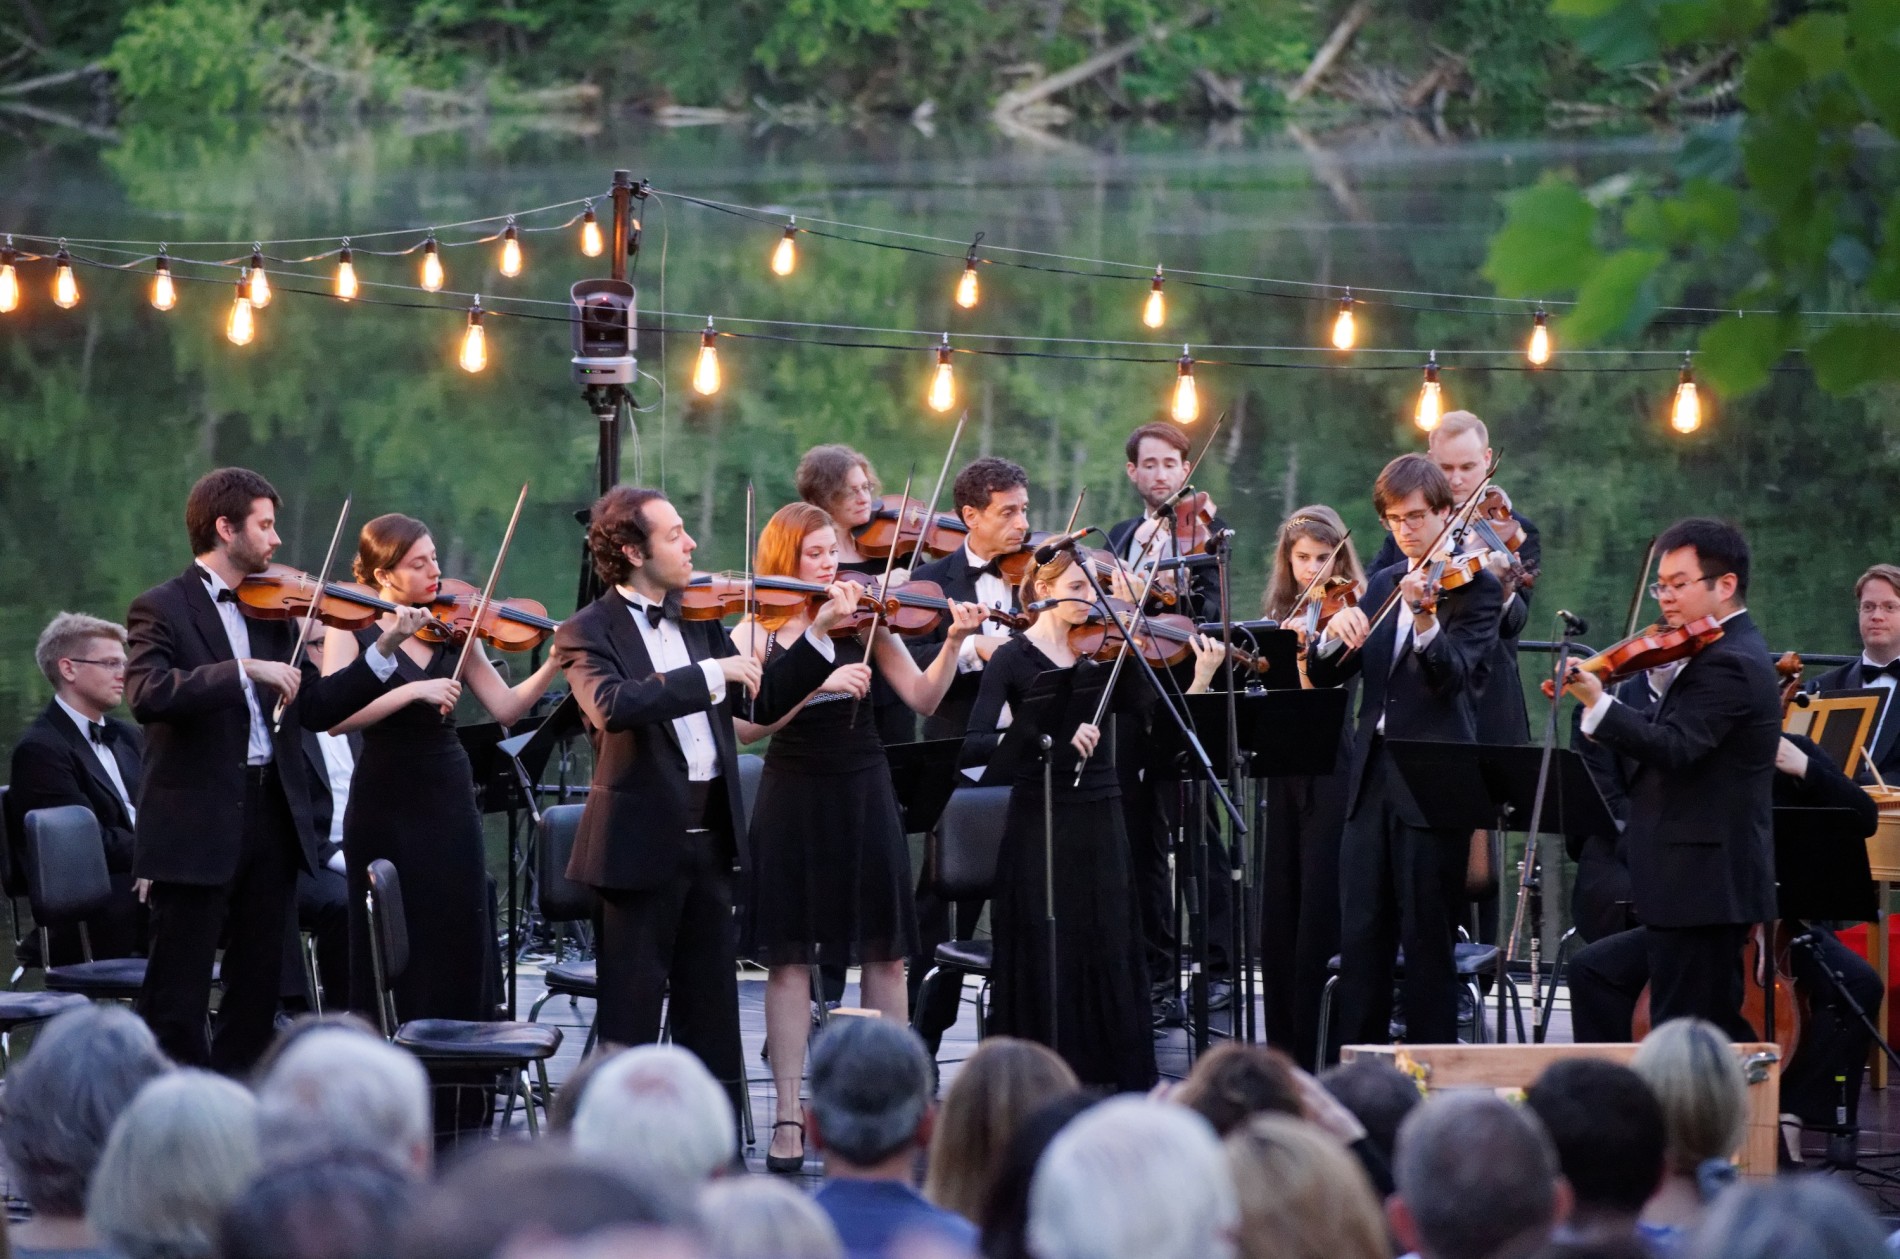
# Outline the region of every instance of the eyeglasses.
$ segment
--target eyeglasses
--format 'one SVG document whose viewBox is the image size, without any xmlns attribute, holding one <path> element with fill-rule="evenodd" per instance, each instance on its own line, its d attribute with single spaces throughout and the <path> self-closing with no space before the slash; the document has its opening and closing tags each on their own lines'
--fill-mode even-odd
<svg viewBox="0 0 1900 1259">
<path fill-rule="evenodd" d="M 1715 576 L 1705 576 L 1671 584 L 1666 584 L 1659 581 L 1651 584 L 1648 591 L 1651 596 L 1659 600 L 1666 594 L 1678 594 L 1693 584 L 1702 583 L 1713 584 L 1723 573 Z"/>
<path fill-rule="evenodd" d="M 1863 616 L 1878 613 L 1889 616 L 1900 615 L 1900 602 L 1890 601 L 1882 601 L 1878 602 L 1869 601 L 1860 603 L 1859 611 Z"/>
<path fill-rule="evenodd" d="M 122 675 L 126 673 L 128 661 L 124 659 L 102 659 L 67 657 L 72 663 L 87 664 L 102 668 L 114 675 Z"/>
<path fill-rule="evenodd" d="M 1434 513 L 1427 510 L 1416 510 L 1402 515 L 1387 515 L 1381 517 L 1381 522 L 1388 531 L 1397 533 L 1401 527 L 1414 531 L 1420 528 Z"/>
</svg>

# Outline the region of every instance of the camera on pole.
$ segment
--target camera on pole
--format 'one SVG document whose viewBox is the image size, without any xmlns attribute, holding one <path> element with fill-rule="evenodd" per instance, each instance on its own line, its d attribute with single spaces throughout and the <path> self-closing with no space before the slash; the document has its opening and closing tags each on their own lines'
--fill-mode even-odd
<svg viewBox="0 0 1900 1259">
<path fill-rule="evenodd" d="M 574 284 L 571 289 L 573 354 L 571 362 L 574 382 L 589 389 L 595 386 L 626 386 L 633 383 L 636 373 L 636 287 L 622 279 L 587 279 Z"/>
</svg>

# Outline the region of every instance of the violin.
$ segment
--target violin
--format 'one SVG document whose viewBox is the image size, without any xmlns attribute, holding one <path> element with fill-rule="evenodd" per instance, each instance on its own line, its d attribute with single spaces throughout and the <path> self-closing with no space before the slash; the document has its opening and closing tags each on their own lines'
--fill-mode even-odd
<svg viewBox="0 0 1900 1259">
<path fill-rule="evenodd" d="M 1190 618 L 1175 614 L 1146 615 L 1136 622 L 1137 611 L 1132 604 L 1112 598 L 1090 610 L 1088 619 L 1068 630 L 1068 645 L 1079 655 L 1106 662 L 1115 659 L 1121 651 L 1125 637 L 1155 667 L 1172 667 L 1190 657 L 1198 628 Z M 1226 648 L 1227 663 L 1240 670 L 1257 675 L 1265 674 L 1270 666 L 1267 659 L 1236 646 Z M 1131 637 L 1126 630 L 1130 625 L 1136 627 Z"/>
<path fill-rule="evenodd" d="M 1715 617 L 1702 617 L 1676 628 L 1661 624 L 1653 625 L 1573 665 L 1573 669 L 1594 674 L 1607 686 L 1650 669 L 1691 657 L 1725 634 Z M 1547 698 L 1553 695 L 1552 682 L 1547 678 L 1542 685 Z"/>
<path fill-rule="evenodd" d="M 1299 619 L 1305 643 L 1316 642 L 1335 616 L 1346 608 L 1358 606 L 1359 585 L 1348 575 L 1337 574 L 1327 579 L 1289 620 Z"/>
<path fill-rule="evenodd" d="M 696 573 L 681 593 L 681 616 L 689 620 L 717 620 L 755 608 L 762 624 L 780 623 L 830 597 L 828 585 L 785 577 L 763 576 L 752 579 L 750 594 L 744 579 L 726 574 Z M 862 586 L 856 613 L 832 628 L 831 638 L 848 638 L 861 634 L 875 617 L 900 637 L 932 633 L 950 612 L 950 602 L 936 583 L 913 580 L 880 595 L 878 581 L 850 573 L 839 578 Z M 1016 630 L 1025 629 L 1036 618 L 996 609 L 985 609 L 986 618 Z"/>
<path fill-rule="evenodd" d="M 879 499 L 866 522 L 852 528 L 853 541 L 860 554 L 868 558 L 889 558 L 893 553 L 935 558 L 948 554 L 963 544 L 968 534 L 968 526 L 956 516 L 938 513 L 933 515 L 929 507 L 919 500 L 902 495 L 886 495 Z"/>
<path fill-rule="evenodd" d="M 1482 521 L 1501 547 L 1512 553 L 1519 551 L 1526 536 L 1525 530 L 1512 511 L 1508 495 L 1497 485 L 1488 485 L 1476 504 L 1474 519 Z"/>
<path fill-rule="evenodd" d="M 381 614 L 400 611 L 402 605 L 383 599 L 370 587 L 352 582 L 324 582 L 319 593 L 317 577 L 286 565 L 272 562 L 264 571 L 246 575 L 235 592 L 239 609 L 247 618 L 263 620 L 294 620 L 311 616 L 314 601 L 316 618 L 327 626 L 348 631 L 360 630 L 373 625 Z M 431 620 L 417 635 L 433 642 L 450 642 L 453 629 L 441 620 Z"/>
<path fill-rule="evenodd" d="M 437 593 L 426 607 L 440 611 L 436 624 L 446 627 L 447 638 L 433 637 L 434 631 L 427 627 L 417 635 L 428 641 L 446 641 L 460 646 L 472 632 L 498 651 L 519 652 L 540 647 L 559 627 L 560 622 L 550 618 L 544 605 L 535 600 L 492 598 L 482 612 L 480 624 L 475 625 L 475 613 L 482 596 L 470 583 L 444 578 L 438 584 Z"/>
<path fill-rule="evenodd" d="M 1418 606 L 1420 612 L 1435 613 L 1438 597 L 1445 592 L 1457 589 L 1474 581 L 1485 571 L 1485 559 L 1483 553 L 1468 553 L 1439 559 L 1429 564 L 1430 578 L 1425 593 Z"/>
</svg>

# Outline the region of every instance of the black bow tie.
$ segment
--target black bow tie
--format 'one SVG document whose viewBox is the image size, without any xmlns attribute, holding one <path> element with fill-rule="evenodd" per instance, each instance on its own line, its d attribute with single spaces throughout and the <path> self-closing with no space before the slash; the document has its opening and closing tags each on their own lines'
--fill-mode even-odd
<svg viewBox="0 0 1900 1259">
<path fill-rule="evenodd" d="M 238 604 L 239 600 L 233 589 L 225 588 L 215 592 L 214 598 L 216 602 Z"/>
<path fill-rule="evenodd" d="M 1863 682 L 1869 682 L 1883 675 L 1894 679 L 1900 683 L 1900 658 L 1883 665 L 1875 665 L 1865 660 L 1861 661 L 1861 673 Z"/>
<path fill-rule="evenodd" d="M 680 618 L 680 596 L 675 592 L 670 592 L 660 604 L 636 605 L 644 614 L 650 628 L 657 628 L 663 619 L 677 622 Z"/>
<path fill-rule="evenodd" d="M 88 723 L 88 733 L 91 742 L 97 745 L 107 746 L 115 742 L 118 736 L 117 731 L 103 723 Z"/>
<path fill-rule="evenodd" d="M 981 564 L 971 564 L 970 569 L 973 579 L 986 574 L 1002 578 L 1002 573 L 1000 567 L 1000 557 L 993 557 L 988 562 Z"/>
</svg>

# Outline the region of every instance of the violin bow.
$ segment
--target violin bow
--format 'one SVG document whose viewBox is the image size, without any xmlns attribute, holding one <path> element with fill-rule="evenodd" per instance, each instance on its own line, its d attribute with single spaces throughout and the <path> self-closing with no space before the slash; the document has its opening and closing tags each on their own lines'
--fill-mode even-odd
<svg viewBox="0 0 1900 1259">
<path fill-rule="evenodd" d="M 1162 532 L 1158 522 L 1165 521 L 1170 537 L 1174 536 L 1177 528 L 1175 510 L 1181 498 L 1192 488 L 1191 483 L 1186 482 L 1172 495 L 1164 517 L 1157 517 L 1158 525 L 1152 532 L 1133 562 L 1135 569 L 1144 573 L 1144 580 L 1139 596 L 1136 600 L 1137 605 L 1145 604 L 1147 594 L 1157 575 L 1149 563 L 1151 553 Z M 1223 408 L 1209 430 L 1197 455 L 1186 463 L 1188 475 L 1192 477 L 1192 469 L 1200 465 L 1225 421 L 1228 411 Z M 1176 573 L 1177 583 L 1186 584 L 1187 579 Z M 1124 571 L 1124 580 L 1128 580 L 1128 574 Z"/>
<path fill-rule="evenodd" d="M 517 527 L 530 483 L 524 482 L 515 505 L 485 586 L 475 605 L 470 627 L 451 677 L 451 681 L 460 681 L 470 655 L 478 639 L 481 622 L 492 603 L 495 589 Z M 444 712 L 445 717 L 452 716 L 452 708 Z"/>
<path fill-rule="evenodd" d="M 903 492 L 900 496 L 900 514 L 897 535 L 886 558 L 886 568 L 878 588 L 878 596 L 871 620 L 863 637 L 864 662 L 869 665 L 884 606 L 884 600 L 902 536 L 902 512 L 909 510 L 909 496 L 915 472 L 914 460 L 908 472 Z M 848 726 L 854 729 L 862 697 L 854 695 L 851 702 Z M 920 529 L 927 529 L 930 517 L 926 515 L 920 525 Z M 920 531 L 919 544 L 921 548 L 922 535 Z"/>
<path fill-rule="evenodd" d="M 748 633 L 747 651 L 756 655 L 756 637 L 759 627 L 754 565 L 754 532 L 755 490 L 754 483 L 749 479 L 746 488 L 743 550 L 745 559 L 745 584 Z M 748 720 L 756 724 L 756 690 L 749 695 Z"/>
<path fill-rule="evenodd" d="M 318 618 L 318 609 L 328 582 L 328 578 L 354 496 L 347 494 L 341 509 L 318 578 L 317 585 L 306 614 L 302 619 L 297 640 L 290 659 L 292 667 L 301 669 L 301 661 L 312 627 Z M 282 720 L 290 701 L 280 695 L 274 710 L 272 728 L 273 735 L 280 733 Z"/>
<path fill-rule="evenodd" d="M 1643 567 L 1633 594 L 1628 617 L 1625 638 L 1633 636 L 1636 632 L 1641 613 L 1643 598 L 1656 557 L 1655 553 L 1659 535 L 1652 535 L 1646 547 Z"/>
<path fill-rule="evenodd" d="M 1484 489 L 1490 484 L 1501 462 L 1501 456 L 1495 453 L 1484 477 L 1461 504 L 1456 507 L 1430 545 L 1418 559 L 1408 562 L 1407 575 L 1417 571 L 1427 563 L 1432 555 L 1475 506 Z M 1402 586 L 1396 585 L 1368 623 L 1366 634 L 1367 640 L 1402 599 Z M 1348 658 L 1357 649 L 1349 647 L 1340 659 Z"/>
<path fill-rule="evenodd" d="M 1315 589 L 1324 581 L 1334 574 L 1337 557 L 1352 533 L 1351 529 L 1347 528 L 1326 559 L 1300 593 L 1291 606 L 1296 611 L 1306 604 Z"/>
<path fill-rule="evenodd" d="M 911 567 L 915 566 L 918 552 L 922 550 L 923 538 L 934 521 L 937 506 L 951 465 L 968 417 L 968 408 L 960 414 L 953 432 L 924 516 L 919 520 L 919 536 L 911 556 Z M 903 533 L 903 518 L 909 504 L 907 498 L 901 501 L 896 535 L 893 542 L 893 552 L 901 548 Z"/>
</svg>

